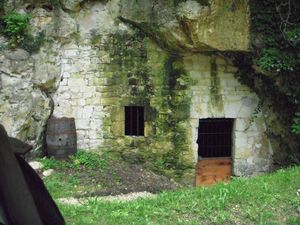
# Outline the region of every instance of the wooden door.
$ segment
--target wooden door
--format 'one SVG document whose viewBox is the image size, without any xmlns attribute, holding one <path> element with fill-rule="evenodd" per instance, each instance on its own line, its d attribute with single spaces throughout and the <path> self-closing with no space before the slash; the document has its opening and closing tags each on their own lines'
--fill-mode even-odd
<svg viewBox="0 0 300 225">
<path fill-rule="evenodd" d="M 229 157 L 218 157 L 216 158 L 206 158 L 199 160 L 198 161 L 196 165 L 196 177 L 195 181 L 196 187 L 199 186 L 208 186 L 214 184 L 218 182 L 226 182 L 230 181 L 231 175 L 231 158 Z"/>
</svg>

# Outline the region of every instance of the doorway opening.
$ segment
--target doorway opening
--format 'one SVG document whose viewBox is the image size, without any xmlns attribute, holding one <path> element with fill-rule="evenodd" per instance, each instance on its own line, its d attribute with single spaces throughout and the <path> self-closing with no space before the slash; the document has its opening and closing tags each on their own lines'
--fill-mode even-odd
<svg viewBox="0 0 300 225">
<path fill-rule="evenodd" d="M 232 144 L 232 132 L 234 119 L 222 118 L 211 118 L 207 119 L 199 119 L 198 136 L 197 142 L 198 146 L 198 161 L 196 167 L 196 186 L 205 186 L 213 184 L 217 182 L 224 181 L 229 181 L 231 174 L 231 166 Z"/>
<path fill-rule="evenodd" d="M 231 157 L 232 141 L 232 135 L 233 119 L 225 119 L 199 119 L 198 137 L 197 141 L 198 145 L 198 158 L 222 157 Z"/>
</svg>

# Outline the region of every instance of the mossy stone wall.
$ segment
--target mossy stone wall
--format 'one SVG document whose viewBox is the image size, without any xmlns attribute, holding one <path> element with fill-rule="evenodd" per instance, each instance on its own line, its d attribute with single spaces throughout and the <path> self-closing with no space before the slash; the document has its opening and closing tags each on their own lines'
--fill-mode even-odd
<svg viewBox="0 0 300 225">
<path fill-rule="evenodd" d="M 42 134 L 45 130 L 44 126 L 53 109 L 53 117 L 75 117 L 78 140 L 78 147 L 87 150 L 94 149 L 100 151 L 109 149 L 120 152 L 124 159 L 136 163 L 142 163 L 152 169 L 174 177 L 180 177 L 191 183 L 194 175 L 194 166 L 197 159 L 197 140 L 199 119 L 206 118 L 235 118 L 233 137 L 234 174 L 239 175 L 252 174 L 270 169 L 272 152 L 265 134 L 263 114 L 253 117 L 259 99 L 233 77 L 235 69 L 230 62 L 218 56 L 217 51 L 248 51 L 249 39 L 248 2 L 212 0 L 208 1 L 149 1 L 144 4 L 124 0 L 96 1 L 64 1 L 51 7 L 41 2 L 31 1 L 20 1 L 16 9 L 20 11 L 27 10 L 32 13 L 32 33 L 45 30 L 46 40 L 39 52 L 13 64 L 15 60 L 9 59 L 9 54 L 0 52 L 0 57 L 4 63 L 1 78 L 5 93 L 0 100 L 0 119 L 16 134 L 25 139 L 42 140 Z M 145 136 L 141 137 L 125 136 L 124 106 L 145 106 Z M 20 102 L 27 102 L 26 107 L 22 107 L 22 111 L 27 112 L 27 106 L 34 112 L 25 115 L 27 120 L 20 120 L 18 115 L 13 117 L 9 114 L 20 106 Z M 29 103 L 30 98 L 41 99 L 32 107 Z M 13 126 L 13 120 L 8 118 L 17 118 L 20 122 Z M 17 86 L 25 78 L 27 86 Z M 0 44 L 6 43 L 6 39 L 0 38 Z M 27 58 L 34 61 L 28 65 Z M 141 14 L 140 7 L 146 12 Z M 22 101 L 17 100 L 24 95 Z M 19 92 L 24 94 L 12 95 Z"/>
</svg>

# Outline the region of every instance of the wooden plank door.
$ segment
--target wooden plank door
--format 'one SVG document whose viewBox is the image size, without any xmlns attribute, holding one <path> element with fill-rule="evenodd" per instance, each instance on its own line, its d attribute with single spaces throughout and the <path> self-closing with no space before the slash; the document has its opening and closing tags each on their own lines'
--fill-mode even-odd
<svg viewBox="0 0 300 225">
<path fill-rule="evenodd" d="M 218 182 L 226 182 L 230 181 L 231 175 L 231 158 L 227 157 L 219 157 L 217 158 L 209 158 L 198 160 L 198 161 L 196 165 L 196 177 L 195 181 L 196 187 L 199 186 L 208 186 L 214 184 Z"/>
</svg>

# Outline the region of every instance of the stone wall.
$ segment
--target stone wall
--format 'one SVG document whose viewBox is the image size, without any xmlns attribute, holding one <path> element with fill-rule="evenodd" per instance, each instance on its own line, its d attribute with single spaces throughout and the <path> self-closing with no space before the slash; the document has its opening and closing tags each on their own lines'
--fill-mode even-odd
<svg viewBox="0 0 300 225">
<path fill-rule="evenodd" d="M 101 73 L 98 69 L 99 58 L 96 50 L 92 49 L 90 45 L 83 45 L 79 46 L 74 43 L 70 43 L 70 44 L 63 46 L 61 64 L 61 81 L 58 90 L 53 94 L 54 106 L 53 117 L 72 117 L 76 118 L 76 125 L 78 140 L 78 147 L 86 149 L 96 149 L 101 143 L 101 134 L 100 130 L 104 114 L 102 105 L 100 105 L 102 98 L 99 88 L 99 84 L 105 78 L 101 78 Z"/>
<path fill-rule="evenodd" d="M 266 128 L 264 117 L 262 113 L 257 113 L 257 107 L 259 107 L 259 99 L 255 94 L 250 92 L 249 88 L 240 84 L 235 78 L 233 73 L 237 70 L 230 63 L 230 61 L 218 56 L 207 56 L 199 54 L 191 56 L 184 57 L 185 67 L 189 74 L 196 82 L 191 87 L 192 98 L 191 105 L 191 110 L 190 129 L 192 130 L 191 141 L 194 152 L 194 157 L 197 158 L 197 151 L 198 147 L 196 143 L 198 132 L 199 119 L 210 118 L 230 118 L 234 119 L 232 155 L 233 159 L 233 173 L 236 175 L 249 175 L 255 173 L 269 171 L 272 165 L 272 149 L 267 136 L 265 132 Z"/>
<path fill-rule="evenodd" d="M 176 4 L 172 1 L 140 1 L 113 0 L 109 1 L 62 1 L 62 5 L 52 7 L 47 0 L 38 2 L 33 1 L 20 1 L 16 9 L 22 11 L 32 8 L 32 32 L 36 33 L 40 30 L 45 30 L 46 40 L 39 52 L 31 55 L 22 49 L 0 51 L 1 96 L 0 101 L 0 122 L 4 124 L 11 136 L 15 136 L 41 144 L 46 122 L 50 115 L 57 117 L 75 117 L 78 139 L 78 147 L 87 150 L 94 149 L 100 151 L 111 149 L 120 152 L 125 159 L 135 163 L 143 163 L 155 170 L 163 167 L 165 173 L 174 176 L 183 176 L 188 180 L 192 180 L 194 173 L 194 166 L 197 159 L 197 128 L 200 118 L 235 118 L 233 141 L 234 175 L 246 175 L 268 170 L 270 166 L 272 153 L 268 140 L 264 133 L 265 127 L 262 114 L 255 114 L 259 99 L 244 86 L 240 85 L 233 76 L 235 70 L 227 60 L 217 55 L 217 51 L 234 50 L 248 51 L 249 41 L 248 6 L 247 1 L 231 1 L 211 0 L 207 5 L 202 5 L 197 1 L 187 1 Z M 124 130 L 124 106 L 145 106 L 145 135 L 141 137 L 126 136 Z M 4 44 L 8 41 L 2 38 L 0 44 Z"/>
<path fill-rule="evenodd" d="M 227 59 L 215 55 L 207 56 L 203 54 L 184 55 L 175 57 L 164 51 L 147 38 L 128 31 L 108 36 L 104 38 L 99 36 L 88 45 L 69 44 L 64 46 L 62 57 L 62 77 L 60 85 L 53 97 L 55 104 L 53 115 L 59 117 L 65 116 L 76 118 L 76 122 L 79 148 L 88 149 L 114 149 L 133 162 L 144 162 L 150 160 L 155 162 L 166 161 L 166 157 L 178 154 L 177 159 L 185 169 L 192 168 L 197 159 L 197 140 L 199 119 L 208 118 L 235 118 L 233 136 L 233 159 L 235 175 L 245 175 L 269 170 L 272 162 L 272 149 L 266 136 L 264 119 L 261 113 L 255 114 L 259 101 L 258 97 L 237 81 L 233 75 L 236 70 Z M 130 105 L 145 106 L 145 137 L 140 137 L 125 136 L 125 128 L 124 107 Z M 174 152 L 176 145 L 174 141 L 176 135 L 183 135 L 184 141 L 180 147 L 180 153 Z M 184 75 L 177 76 L 172 69 L 181 67 L 191 81 L 184 80 Z M 187 82 L 187 86 L 182 89 L 177 85 L 181 82 Z M 184 116 L 180 116 L 185 110 L 189 110 Z M 171 61 L 170 68 L 166 67 Z M 171 85 L 172 78 L 175 83 Z"/>
</svg>

